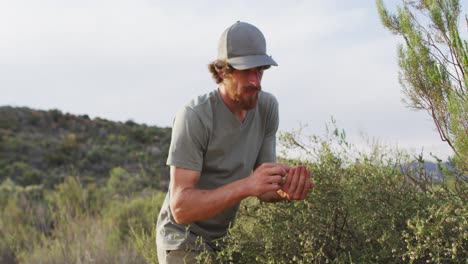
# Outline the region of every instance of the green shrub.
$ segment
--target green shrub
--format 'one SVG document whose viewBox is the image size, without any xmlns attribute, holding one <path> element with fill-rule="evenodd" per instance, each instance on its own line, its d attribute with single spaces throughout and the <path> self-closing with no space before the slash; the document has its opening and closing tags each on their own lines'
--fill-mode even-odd
<svg viewBox="0 0 468 264">
<path fill-rule="evenodd" d="M 131 228 L 133 244 L 134 248 L 138 251 L 140 255 L 144 257 L 146 263 L 151 264 L 158 264 L 157 250 L 155 245 L 156 235 L 156 228 L 154 227 L 149 233 L 142 229 L 135 228 Z"/>
<path fill-rule="evenodd" d="M 401 168 L 413 163 L 408 157 L 398 153 L 394 154 L 376 147 L 369 153 L 356 152 L 351 145 L 345 142 L 344 133 L 334 130 L 331 137 L 323 139 L 313 136 L 311 145 L 303 146 L 293 134 L 286 135 L 287 142 L 295 144 L 306 152 L 304 161 L 290 160 L 290 164 L 307 163 L 316 186 L 305 201 L 282 202 L 274 204 L 265 204 L 254 201 L 245 201 L 240 211 L 238 220 L 225 239 L 217 242 L 227 246 L 216 255 L 221 263 L 405 263 L 409 262 L 464 263 L 468 256 L 466 252 L 467 244 L 466 178 L 460 177 L 447 181 L 436 182 L 424 176 L 418 168 L 405 171 Z M 210 259 L 208 253 L 200 256 L 200 263 L 209 263 Z"/>
<path fill-rule="evenodd" d="M 104 216 L 109 226 L 113 226 L 113 238 L 118 242 L 128 240 L 130 237 L 132 228 L 139 231 L 142 230 L 146 233 L 151 233 L 155 223 L 165 195 L 164 193 L 156 193 L 155 195 L 151 195 L 144 197 L 136 197 L 124 202 L 118 201 L 112 203 L 106 211 Z"/>
<path fill-rule="evenodd" d="M 158 264 L 156 245 L 155 246 L 156 234 L 156 220 L 166 195 L 165 193 L 159 193 L 151 198 L 152 209 L 151 210 L 152 213 L 148 220 L 151 220 L 145 223 L 136 223 L 130 226 L 131 236 L 131 240 L 134 247 L 145 259 L 147 263 L 152 264 Z"/>
<path fill-rule="evenodd" d="M 42 186 L 33 186 L 23 187 L 14 185 L 12 181 L 6 180 L 0 187 L 1 206 L 0 209 L 0 263 L 15 263 L 19 257 L 23 252 L 30 252 L 38 241 L 45 235 L 50 234 L 51 230 L 52 217 L 48 210 L 48 206 L 43 200 L 44 194 L 44 190 Z"/>
<path fill-rule="evenodd" d="M 87 202 L 87 191 L 82 187 L 80 182 L 77 177 L 67 177 L 64 182 L 56 187 L 56 191 L 53 198 L 54 203 L 57 207 L 57 212 L 59 217 L 72 218 L 78 216 L 83 215 L 88 211 Z"/>
<path fill-rule="evenodd" d="M 417 263 L 421 262 L 428 263 L 464 263 L 468 258 L 467 247 L 468 249 L 468 209 L 465 201 L 464 205 L 461 201 L 456 202 L 452 201 L 429 207 L 425 213 L 420 212 L 407 221 L 408 230 L 403 233 L 407 250 L 404 255 L 404 259 L 412 263 Z"/>
<path fill-rule="evenodd" d="M 136 197 L 105 202 L 106 198 L 110 198 L 110 194 L 99 189 L 93 184 L 83 187 L 78 179 L 73 177 L 67 177 L 65 182 L 59 185 L 56 191 L 51 193 L 44 198 L 51 204 L 48 208 L 53 212 L 54 227 L 50 234 L 40 236 L 32 242 L 26 250 L 24 245 L 13 252 L 20 263 L 140 263 L 146 263 L 145 258 L 134 245 L 131 230 L 134 230 L 141 234 L 149 234 L 153 228 L 164 197 L 163 193 L 148 193 L 143 197 Z M 8 256 L 7 247 L 2 254 Z M 5 244 L 0 238 L 0 248 Z M 10 237 L 16 238 L 21 237 L 16 234 Z M 15 222 L 10 215 L 6 217 Z M 21 223 L 21 227 L 28 226 Z M 154 240 L 152 244 L 154 249 Z"/>
<path fill-rule="evenodd" d="M 121 196 L 129 196 L 132 194 L 142 190 L 146 186 L 141 176 L 137 174 L 130 174 L 128 171 L 121 167 L 114 167 L 110 172 L 110 176 L 107 182 L 107 187 L 111 193 Z"/>
<path fill-rule="evenodd" d="M 98 263 L 103 264 L 126 263 L 144 264 L 145 262 L 142 256 L 128 243 L 123 243 L 117 248 L 108 243 L 108 238 L 112 232 L 111 227 L 107 226 L 99 217 L 77 217 L 66 221 L 62 221 L 58 223 L 51 237 L 46 237 L 36 244 L 31 251 L 23 251 L 19 258 L 20 263 L 41 263 L 45 264 L 62 263 Z"/>
<path fill-rule="evenodd" d="M 39 184 L 41 183 L 41 179 L 39 171 L 34 168 L 30 167 L 27 163 L 23 162 L 14 162 L 11 166 L 7 167 L 8 172 L 7 173 L 7 177 L 10 178 L 16 183 L 22 186 L 32 185 Z"/>
</svg>

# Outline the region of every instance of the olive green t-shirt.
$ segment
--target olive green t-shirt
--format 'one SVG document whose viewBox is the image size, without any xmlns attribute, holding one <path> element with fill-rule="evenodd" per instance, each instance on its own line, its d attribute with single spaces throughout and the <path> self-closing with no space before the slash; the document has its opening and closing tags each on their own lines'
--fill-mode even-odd
<svg viewBox="0 0 468 264">
<path fill-rule="evenodd" d="M 173 124 L 172 135 L 167 164 L 174 166 L 197 171 L 201 173 L 197 188 L 204 189 L 214 189 L 232 182 L 249 176 L 253 169 L 263 163 L 276 161 L 276 132 L 278 128 L 278 103 L 274 96 L 266 92 L 260 92 L 257 106 L 248 112 L 245 120 L 241 123 L 223 102 L 218 90 L 214 90 L 191 101 L 177 113 Z M 215 248 L 213 241 L 224 236 L 229 226 L 233 224 L 239 205 L 234 206 L 211 218 L 186 224 L 176 224 L 169 206 L 171 194 L 168 192 L 160 212 L 157 227 L 157 245 L 165 250 L 188 249 L 195 249 L 196 240 L 200 238 L 211 247 Z"/>
</svg>

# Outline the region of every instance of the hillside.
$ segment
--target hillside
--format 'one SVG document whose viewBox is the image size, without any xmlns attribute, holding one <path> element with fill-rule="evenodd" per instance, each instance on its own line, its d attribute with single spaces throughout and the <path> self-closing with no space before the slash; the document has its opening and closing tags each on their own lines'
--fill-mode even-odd
<svg viewBox="0 0 468 264">
<path fill-rule="evenodd" d="M 123 123 L 61 113 L 57 110 L 40 111 L 23 108 L 1 107 L 0 113 L 0 263 L 133 263 L 138 264 L 157 263 L 155 246 L 156 232 L 155 225 L 166 194 L 159 184 L 168 174 L 165 164 L 171 129 L 140 125 L 130 121 Z M 428 164 L 410 165 L 403 157 L 387 158 L 393 154 L 379 151 L 352 158 L 353 146 L 343 141 L 343 137 L 336 132 L 336 138 L 318 139 L 317 143 L 307 146 L 304 158 L 311 173 L 315 186 L 304 201 L 269 203 L 263 203 L 253 198 L 242 201 L 236 223 L 222 242 L 227 247 L 216 254 L 220 263 L 405 263 L 461 263 L 468 258 L 467 249 L 468 196 L 466 178 L 454 170 L 442 169 L 443 180 L 433 180 L 425 169 Z M 284 161 L 291 166 L 304 161 L 290 159 Z M 340 143 L 343 148 L 333 148 Z M 210 263 L 202 258 L 200 263 Z"/>
<path fill-rule="evenodd" d="M 133 180 L 137 180 L 139 185 L 149 185 L 160 189 L 161 180 L 168 175 L 165 162 L 170 141 L 171 129 L 139 124 L 132 121 L 123 122 L 115 122 L 99 118 L 91 119 L 86 115 L 77 116 L 56 110 L 45 111 L 5 106 L 0 108 L 0 183 L 9 178 L 18 185 L 42 184 L 49 188 L 61 183 L 66 176 L 79 176 L 82 182 L 95 182 L 99 185 L 105 182 L 113 169 Z"/>
</svg>

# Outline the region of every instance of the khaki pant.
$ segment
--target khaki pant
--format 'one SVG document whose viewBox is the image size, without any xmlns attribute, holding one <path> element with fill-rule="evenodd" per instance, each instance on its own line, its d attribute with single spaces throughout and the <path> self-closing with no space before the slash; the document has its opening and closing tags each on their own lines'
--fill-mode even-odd
<svg viewBox="0 0 468 264">
<path fill-rule="evenodd" d="M 197 263 L 196 258 L 197 254 L 199 253 L 195 251 L 175 250 L 160 250 L 159 248 L 157 249 L 159 264 L 193 264 Z"/>
<path fill-rule="evenodd" d="M 174 250 L 162 250 L 158 248 L 157 251 L 158 256 L 159 264 L 194 264 L 198 263 L 196 259 L 196 257 L 201 253 L 197 251 Z M 212 257 L 208 260 L 210 264 L 211 263 L 217 264 L 218 263 L 215 258 L 214 255 L 209 256 Z"/>
</svg>

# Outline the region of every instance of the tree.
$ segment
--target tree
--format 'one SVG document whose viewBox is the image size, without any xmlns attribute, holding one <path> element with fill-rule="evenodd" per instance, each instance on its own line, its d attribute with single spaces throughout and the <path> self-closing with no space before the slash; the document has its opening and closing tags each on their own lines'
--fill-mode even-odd
<svg viewBox="0 0 468 264">
<path fill-rule="evenodd" d="M 461 8 L 459 0 L 402 0 L 402 6 L 398 7 L 397 14 L 391 14 L 384 5 L 383 0 L 376 0 L 377 8 L 384 26 L 397 35 L 402 35 L 405 44 L 399 46 L 399 58 L 400 74 L 399 79 L 406 97 L 405 102 L 410 108 L 426 111 L 431 117 L 442 140 L 452 148 L 455 154 L 454 159 L 459 170 L 465 175 L 468 171 L 468 95 L 467 91 L 468 77 L 468 42 L 460 36 L 459 20 L 461 13 Z M 468 17 L 465 16 L 463 24 L 468 26 Z"/>
</svg>

